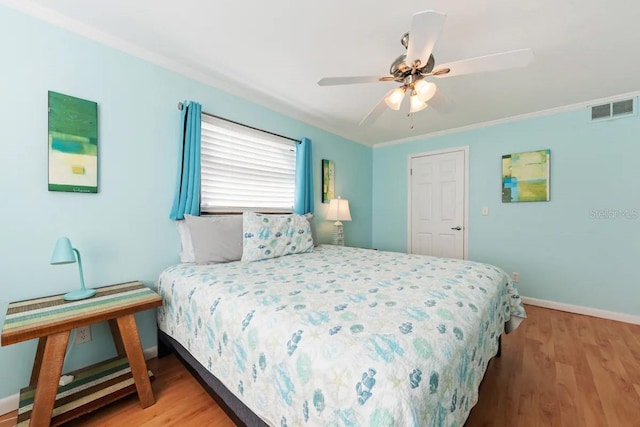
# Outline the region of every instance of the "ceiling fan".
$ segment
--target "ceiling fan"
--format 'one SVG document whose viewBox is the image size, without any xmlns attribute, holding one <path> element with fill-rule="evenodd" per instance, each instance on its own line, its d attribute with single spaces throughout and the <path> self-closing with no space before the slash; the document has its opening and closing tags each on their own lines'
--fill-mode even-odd
<svg viewBox="0 0 640 427">
<path fill-rule="evenodd" d="M 318 85 L 325 86 L 396 81 L 400 86 L 389 91 L 384 97 L 367 115 L 360 123 L 360 126 L 371 125 L 388 107 L 398 111 L 406 94 L 410 93 L 409 114 L 424 110 L 428 104 L 440 112 L 448 112 L 453 105 L 441 94 L 434 83 L 427 80 L 427 77 L 441 78 L 527 66 L 533 59 L 534 55 L 532 49 L 524 49 L 483 56 L 442 64 L 435 66 L 435 60 L 432 54 L 433 48 L 441 32 L 446 18 L 446 14 L 434 11 L 424 11 L 413 14 L 411 30 L 402 36 L 401 43 L 406 49 L 406 53 L 401 55 L 391 64 L 389 75 L 379 76 L 327 77 L 318 81 Z"/>
</svg>

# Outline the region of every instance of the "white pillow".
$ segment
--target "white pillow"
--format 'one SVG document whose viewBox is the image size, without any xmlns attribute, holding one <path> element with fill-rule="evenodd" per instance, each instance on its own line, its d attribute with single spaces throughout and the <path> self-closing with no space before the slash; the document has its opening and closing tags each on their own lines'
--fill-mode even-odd
<svg viewBox="0 0 640 427">
<path fill-rule="evenodd" d="M 186 263 L 191 263 L 195 262 L 195 257 L 191 237 L 185 220 L 179 220 L 175 222 L 179 233 L 181 243 L 180 258 L 181 262 Z"/>
<path fill-rule="evenodd" d="M 243 250 L 242 243 L 242 232 L 243 216 L 237 215 L 197 216 L 185 215 L 185 220 L 192 243 L 195 262 L 199 264 L 220 263 L 241 260 Z"/>
<path fill-rule="evenodd" d="M 243 215 L 243 242 L 242 261 L 254 261 L 273 258 L 296 253 L 309 252 L 313 250 L 313 240 L 309 221 L 302 215 L 295 214 L 285 215 L 266 215 L 246 211 Z"/>
</svg>

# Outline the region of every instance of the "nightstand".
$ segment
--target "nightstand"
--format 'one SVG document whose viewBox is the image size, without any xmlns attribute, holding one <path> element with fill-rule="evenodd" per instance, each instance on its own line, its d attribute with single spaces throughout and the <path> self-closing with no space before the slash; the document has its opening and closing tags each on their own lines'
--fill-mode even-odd
<svg viewBox="0 0 640 427">
<path fill-rule="evenodd" d="M 142 283 L 136 281 L 97 288 L 95 297 L 77 301 L 65 301 L 61 295 L 9 303 L 0 342 L 4 346 L 32 339 L 39 338 L 38 345 L 29 386 L 21 390 L 17 425 L 45 426 L 61 424 L 131 393 L 137 392 L 143 409 L 155 402 L 135 320 L 134 313 L 160 306 L 163 298 Z M 108 321 L 117 351 L 117 357 L 72 373 L 74 380 L 65 386 L 58 386 L 71 329 L 103 321 Z"/>
</svg>

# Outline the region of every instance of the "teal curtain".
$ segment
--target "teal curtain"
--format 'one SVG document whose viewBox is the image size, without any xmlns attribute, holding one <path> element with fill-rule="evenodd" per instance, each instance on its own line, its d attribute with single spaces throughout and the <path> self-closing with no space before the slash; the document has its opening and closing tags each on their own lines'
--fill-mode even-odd
<svg viewBox="0 0 640 427">
<path fill-rule="evenodd" d="M 306 138 L 302 138 L 301 142 L 296 147 L 296 161 L 295 184 L 295 193 L 294 212 L 298 214 L 313 213 L 314 207 L 313 180 L 312 151 L 312 143 L 310 139 Z"/>
<path fill-rule="evenodd" d="M 174 199 L 171 211 L 170 218 L 174 220 L 184 219 L 184 214 L 200 215 L 200 178 L 201 136 L 201 104 L 190 101 L 184 101 L 181 113 L 181 125 L 180 146 L 178 156 L 178 168 Z"/>
</svg>

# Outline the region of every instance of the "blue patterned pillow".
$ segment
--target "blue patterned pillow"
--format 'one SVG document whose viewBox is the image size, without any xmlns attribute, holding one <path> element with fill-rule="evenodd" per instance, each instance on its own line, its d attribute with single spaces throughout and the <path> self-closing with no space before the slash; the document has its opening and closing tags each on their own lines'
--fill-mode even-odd
<svg viewBox="0 0 640 427">
<path fill-rule="evenodd" d="M 243 248 L 242 261 L 254 261 L 278 257 L 296 253 L 311 252 L 313 248 L 313 240 L 310 225 L 306 218 L 302 215 L 295 214 L 285 215 L 270 215 L 246 212 L 243 215 Z"/>
</svg>

